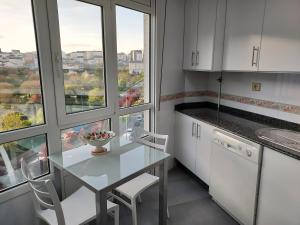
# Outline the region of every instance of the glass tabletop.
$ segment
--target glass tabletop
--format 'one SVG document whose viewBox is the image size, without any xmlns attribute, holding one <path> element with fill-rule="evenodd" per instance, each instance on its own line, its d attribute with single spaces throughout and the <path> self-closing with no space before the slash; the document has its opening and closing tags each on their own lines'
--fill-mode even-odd
<svg viewBox="0 0 300 225">
<path fill-rule="evenodd" d="M 114 184 L 119 181 L 142 170 L 163 160 L 168 158 L 169 154 L 163 152 L 151 147 L 136 143 L 123 144 L 123 141 L 119 138 L 114 138 L 111 142 L 104 146 L 109 150 L 105 155 L 97 156 L 93 156 L 90 152 L 96 148 L 90 145 L 86 145 L 63 152 L 56 153 L 49 156 L 49 160 L 59 168 L 68 172 L 82 181 L 89 186 L 97 191 L 99 191 Z"/>
</svg>

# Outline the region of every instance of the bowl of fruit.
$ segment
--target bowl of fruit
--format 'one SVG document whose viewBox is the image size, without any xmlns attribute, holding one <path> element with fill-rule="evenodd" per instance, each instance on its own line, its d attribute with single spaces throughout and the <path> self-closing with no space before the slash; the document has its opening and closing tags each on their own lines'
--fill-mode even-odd
<svg viewBox="0 0 300 225">
<path fill-rule="evenodd" d="M 115 133 L 112 131 L 97 131 L 99 132 L 95 132 L 87 133 L 87 134 L 83 136 L 84 140 L 89 144 L 96 147 L 92 152 L 92 154 L 97 155 L 105 154 L 107 151 L 108 150 L 104 147 L 103 146 L 110 142 L 115 136 Z"/>
</svg>

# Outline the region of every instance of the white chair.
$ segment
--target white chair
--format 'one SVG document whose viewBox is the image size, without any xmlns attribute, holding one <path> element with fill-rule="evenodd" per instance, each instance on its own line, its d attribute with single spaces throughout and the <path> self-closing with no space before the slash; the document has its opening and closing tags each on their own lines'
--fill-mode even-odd
<svg viewBox="0 0 300 225">
<path fill-rule="evenodd" d="M 113 193 L 111 193 L 111 197 L 115 198 L 121 202 L 126 206 L 132 211 L 132 217 L 133 225 L 137 225 L 137 214 L 136 203 L 138 199 L 141 203 L 141 196 L 140 198 L 141 193 L 150 187 L 158 183 L 159 181 L 159 177 L 152 175 L 148 173 L 145 173 L 141 175 L 118 187 L 114 191 L 120 194 L 120 196 Z M 160 150 L 166 152 L 168 144 L 168 135 L 164 135 L 156 134 L 145 131 L 143 131 L 143 135 L 136 136 L 136 133 L 134 138 L 137 143 L 140 143 Z M 156 143 L 159 138 L 165 144 L 160 144 Z M 130 203 L 121 197 L 124 196 L 130 201 Z M 169 218 L 169 212 L 167 209 L 168 216 Z"/>
<path fill-rule="evenodd" d="M 37 216 L 37 225 L 40 219 L 44 221 L 50 225 L 79 225 L 88 223 L 96 218 L 96 211 L 95 194 L 87 188 L 82 187 L 70 196 L 61 202 L 58 197 L 57 193 L 51 180 L 42 180 L 38 181 L 33 179 L 29 170 L 27 164 L 23 158 L 21 164 L 21 168 L 23 175 L 28 182 L 32 192 L 34 200 L 34 204 Z M 113 214 L 114 218 L 114 224 L 119 225 L 119 207 L 117 204 L 107 201 L 107 209 L 108 213 Z"/>
</svg>

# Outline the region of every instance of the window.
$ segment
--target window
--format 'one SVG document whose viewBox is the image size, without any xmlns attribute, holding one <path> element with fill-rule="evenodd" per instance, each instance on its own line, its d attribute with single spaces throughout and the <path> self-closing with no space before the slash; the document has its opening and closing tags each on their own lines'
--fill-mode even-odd
<svg viewBox="0 0 300 225">
<path fill-rule="evenodd" d="M 0 9 L 0 170 L 0 193 L 25 182 L 19 170 L 21 159 L 25 157 L 30 163 L 30 170 L 36 179 L 49 173 L 51 168 L 48 164 L 47 156 L 58 151 L 66 151 L 86 144 L 81 138 L 83 134 L 97 130 L 112 130 L 122 137 L 123 144 L 127 144 L 131 140 L 132 131 L 139 128 L 151 131 L 154 113 L 152 90 L 154 84 L 151 57 L 153 51 L 151 43 L 151 21 L 154 10 L 154 4 L 140 4 L 134 1 L 117 1 L 119 5 L 109 0 L 1 0 Z"/>
<path fill-rule="evenodd" d="M 110 129 L 109 120 L 103 120 L 105 121 L 100 121 L 88 124 L 82 125 L 67 129 L 63 130 L 61 134 L 62 144 L 62 150 L 65 151 L 79 147 L 85 144 L 86 144 L 83 140 L 82 138 L 86 133 L 99 131 L 100 130 L 108 130 Z"/>
<path fill-rule="evenodd" d="M 63 65 L 64 83 L 65 101 L 66 113 L 72 113 L 105 107 L 106 103 L 105 96 L 105 74 L 102 29 L 102 8 L 98 6 L 79 1 L 71 0 L 57 0 L 58 7 L 59 23 L 61 47 Z"/>
<path fill-rule="evenodd" d="M 144 130 L 149 131 L 150 129 L 149 125 L 150 123 L 150 112 L 148 109 L 147 111 L 129 114 L 129 115 L 120 116 L 119 119 L 119 133 L 122 140 L 124 142 L 132 141 L 134 134 L 134 132 L 138 132 L 140 130 Z"/>
<path fill-rule="evenodd" d="M 0 6 L 0 25 L 1 29 L 0 40 L 0 193 L 24 182 L 24 179 L 21 173 L 21 159 L 24 158 L 31 162 L 31 171 L 34 178 L 36 178 L 49 173 L 49 169 L 47 157 L 48 153 L 47 135 L 48 131 L 46 122 L 47 118 L 44 111 L 44 104 L 49 102 L 44 101 L 42 81 L 44 79 L 41 60 L 41 55 L 39 51 L 38 42 L 37 26 L 33 10 L 33 2 L 30 0 L 2 0 Z M 46 54 L 45 51 L 42 55 Z"/>
<path fill-rule="evenodd" d="M 116 20 L 117 42 L 118 72 L 118 86 L 119 104 L 121 115 L 119 118 L 119 132 L 122 143 L 127 143 L 132 140 L 135 131 L 142 129 L 149 131 L 151 127 L 151 96 L 150 88 L 152 79 L 150 71 L 150 36 L 151 32 L 150 25 L 150 15 L 146 13 L 121 6 L 116 6 Z"/>
<path fill-rule="evenodd" d="M 34 137 L 28 138 L 12 142 L 6 143 L 0 145 L 0 192 L 3 192 L 5 190 L 24 182 L 24 179 L 21 172 L 21 159 L 24 157 L 30 161 L 31 167 L 30 166 L 32 177 L 39 177 L 45 174 L 49 174 L 48 161 L 47 157 L 48 153 L 45 135 L 42 135 Z"/>
<path fill-rule="evenodd" d="M 150 57 L 150 44 L 149 40 L 150 36 L 150 15 L 130 9 L 118 6 L 116 8 L 117 38 L 118 71 L 119 106 L 122 108 L 140 105 L 145 103 L 149 103 L 150 99 L 150 73 L 149 69 Z"/>
<path fill-rule="evenodd" d="M 0 25 L 1 29 L 0 40 L 0 133 L 2 132 L 44 124 L 44 118 L 43 103 L 41 91 L 41 83 L 38 54 L 37 52 L 34 25 L 30 0 L 6 0 L 0 4 Z"/>
</svg>

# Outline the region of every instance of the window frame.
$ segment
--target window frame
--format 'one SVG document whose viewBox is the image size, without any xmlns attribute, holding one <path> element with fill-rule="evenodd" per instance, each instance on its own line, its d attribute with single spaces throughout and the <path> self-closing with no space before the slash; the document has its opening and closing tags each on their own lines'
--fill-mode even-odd
<svg viewBox="0 0 300 225">
<path fill-rule="evenodd" d="M 149 121 L 149 129 L 154 131 L 155 127 L 154 121 L 155 115 L 155 92 L 156 94 L 155 85 L 156 80 L 155 73 L 155 50 L 153 46 L 155 46 L 155 31 L 154 27 L 155 21 L 155 1 L 151 0 L 151 6 L 144 5 L 135 1 L 119 0 L 112 0 L 112 4 L 115 6 L 113 10 L 115 20 L 116 18 L 116 7 L 119 6 L 134 10 L 143 13 L 148 14 L 150 19 L 149 22 L 149 81 L 149 103 L 145 103 L 140 105 L 122 108 L 117 105 L 116 110 L 116 116 L 117 124 L 115 124 L 115 129 L 119 134 L 119 117 L 141 112 L 147 111 L 149 110 L 150 117 L 148 123 Z M 116 25 L 116 21 L 114 21 L 115 29 L 114 27 L 115 33 L 117 29 Z M 117 39 L 117 34 L 115 34 L 116 40 L 115 45 L 117 45 Z M 116 74 L 118 80 L 118 70 Z M 118 68 L 118 65 L 115 66 Z"/>
<path fill-rule="evenodd" d="M 50 37 L 52 52 L 53 65 L 55 88 L 57 109 L 58 121 L 59 125 L 71 125 L 75 124 L 79 121 L 88 123 L 94 120 L 105 119 L 112 114 L 114 109 L 113 104 L 114 101 L 110 92 L 112 92 L 114 88 L 113 85 L 112 76 L 107 75 L 112 73 L 109 59 L 112 58 L 110 51 L 106 51 L 111 45 L 111 38 L 107 36 L 110 23 L 108 15 L 110 6 L 109 1 L 105 0 L 78 0 L 81 2 L 91 4 L 102 8 L 101 12 L 102 20 L 102 38 L 104 58 L 104 66 L 106 101 L 106 107 L 68 114 L 67 114 L 66 110 L 65 99 L 64 80 L 64 76 L 62 66 L 62 55 L 60 34 L 59 19 L 57 1 L 51 0 L 53 1 L 47 1 L 48 13 L 48 17 L 52 19 L 49 21 Z"/>
<path fill-rule="evenodd" d="M 106 91 L 106 98 L 107 107 L 98 109 L 70 114 L 66 114 L 64 102 L 64 78 L 59 70 L 62 65 L 60 57 L 56 62 L 57 56 L 61 57 L 61 52 L 58 21 L 57 0 L 31 0 L 34 22 L 37 49 L 39 58 L 40 74 L 44 113 L 44 124 L 26 128 L 4 132 L 0 134 L 0 144 L 44 134 L 47 139 L 48 154 L 62 151 L 61 131 L 70 128 L 86 124 L 108 119 L 112 130 L 119 134 L 119 118 L 122 116 L 149 110 L 150 114 L 149 125 L 150 130 L 154 130 L 155 120 L 155 103 L 157 98 L 156 94 L 156 56 L 157 52 L 154 48 L 156 43 L 155 28 L 156 24 L 155 17 L 155 0 L 150 0 L 151 6 L 136 1 L 126 0 L 76 0 L 93 4 L 102 7 L 103 47 L 105 67 Z M 134 106 L 127 108 L 120 108 L 118 104 L 118 69 L 117 48 L 116 25 L 116 7 L 117 5 L 141 12 L 149 14 L 150 18 L 149 30 L 149 62 L 149 72 L 150 102 L 142 105 Z M 18 185 L 0 193 L 0 203 L 16 197 L 29 191 L 27 185 Z M 44 178 L 52 178 L 53 165 L 49 164 L 49 174 L 41 176 Z"/>
<path fill-rule="evenodd" d="M 50 46 L 48 41 L 48 30 L 46 29 L 47 25 L 47 18 L 45 18 L 46 8 L 45 0 L 30 0 L 32 12 L 34 29 L 36 40 L 36 48 L 38 56 L 40 76 L 41 90 L 43 102 L 44 116 L 44 124 L 34 126 L 20 129 L 3 132 L 0 135 L 0 144 L 16 141 L 41 135 L 45 135 L 48 153 L 57 151 L 59 145 L 56 121 L 57 121 L 56 114 L 56 105 L 54 99 L 54 86 L 52 77 L 46 74 L 52 74 L 52 66 L 51 68 L 52 61 L 50 55 Z M 8 188 L 0 193 L 0 203 L 9 199 L 18 196 L 17 191 L 20 190 L 20 194 L 24 193 L 26 189 L 22 183 L 16 185 Z M 50 177 L 52 169 L 49 162 L 49 173 L 40 177 Z"/>
</svg>

